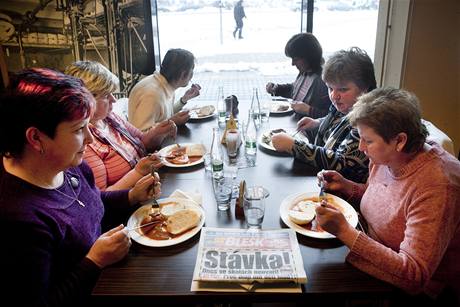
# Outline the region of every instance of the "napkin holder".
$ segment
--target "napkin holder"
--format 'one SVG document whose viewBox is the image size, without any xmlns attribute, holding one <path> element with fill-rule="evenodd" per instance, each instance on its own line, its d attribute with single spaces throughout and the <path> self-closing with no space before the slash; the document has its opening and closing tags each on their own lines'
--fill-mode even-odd
<svg viewBox="0 0 460 307">
<path fill-rule="evenodd" d="M 236 96 L 235 95 L 231 95 L 225 98 L 226 112 L 228 114 L 232 113 L 233 117 L 237 117 L 238 113 L 239 113 L 238 106 L 239 102 Z"/>
</svg>

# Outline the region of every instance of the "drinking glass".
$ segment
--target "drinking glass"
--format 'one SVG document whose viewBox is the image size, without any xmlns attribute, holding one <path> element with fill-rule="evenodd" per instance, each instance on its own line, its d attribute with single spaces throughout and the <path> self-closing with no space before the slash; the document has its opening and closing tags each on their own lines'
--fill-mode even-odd
<svg viewBox="0 0 460 307">
<path fill-rule="evenodd" d="M 225 166 L 224 171 L 224 177 L 231 183 L 232 189 L 232 198 L 234 198 L 238 197 L 239 191 L 239 185 L 236 179 L 237 179 L 238 173 L 238 166 L 236 162 L 232 163 L 233 162 L 229 162 L 228 165 Z"/>
<path fill-rule="evenodd" d="M 232 196 L 232 187 L 231 182 L 228 181 L 223 178 L 219 180 L 213 179 L 213 188 L 217 206 L 218 211 L 225 211 L 229 209 L 230 207 L 231 200 Z"/>
<path fill-rule="evenodd" d="M 246 222 L 249 228 L 260 229 L 264 218 L 265 208 L 265 198 L 266 198 L 263 186 L 252 186 L 247 188 L 244 194 L 244 201 L 243 205 L 245 217 Z"/>
<path fill-rule="evenodd" d="M 271 107 L 270 100 L 267 99 L 262 103 L 261 108 L 260 114 L 261 122 L 262 125 L 268 125 L 269 121 L 270 111 Z"/>
<path fill-rule="evenodd" d="M 212 171 L 211 166 L 211 156 L 210 152 L 211 146 L 210 144 L 205 144 L 204 140 L 202 139 L 200 142 L 205 149 L 206 151 L 204 155 L 203 156 L 204 165 L 205 169 L 206 172 L 210 172 Z M 205 142 L 208 143 L 210 142 Z"/>
</svg>

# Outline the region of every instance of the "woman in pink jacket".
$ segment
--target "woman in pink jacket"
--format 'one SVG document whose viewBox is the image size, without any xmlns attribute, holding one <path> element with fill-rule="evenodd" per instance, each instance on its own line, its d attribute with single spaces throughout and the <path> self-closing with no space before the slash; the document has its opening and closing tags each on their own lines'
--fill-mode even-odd
<svg viewBox="0 0 460 307">
<path fill-rule="evenodd" d="M 326 203 L 316 209 L 318 222 L 325 230 L 333 234 L 351 249 L 346 260 L 361 270 L 375 277 L 390 283 L 412 294 L 421 294 L 417 298 L 425 305 L 441 304 L 447 306 L 455 305 L 460 291 L 460 207 L 460 162 L 436 144 L 426 142 L 427 131 L 421 120 L 421 115 L 417 98 L 407 91 L 391 88 L 375 90 L 360 97 L 349 114 L 350 123 L 358 129 L 360 136 L 360 148 L 370 159 L 368 183 L 358 184 L 344 178 L 336 171 L 323 171 L 318 174 L 319 181 L 324 183 L 325 188 L 332 192 L 338 192 L 352 200 L 360 203 L 359 209 L 368 226 L 367 234 L 353 228 L 338 210 Z"/>
</svg>

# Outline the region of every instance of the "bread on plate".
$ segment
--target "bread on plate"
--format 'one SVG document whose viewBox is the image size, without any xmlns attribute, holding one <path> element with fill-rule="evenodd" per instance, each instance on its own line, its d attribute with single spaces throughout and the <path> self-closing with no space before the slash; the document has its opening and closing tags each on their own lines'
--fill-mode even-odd
<svg viewBox="0 0 460 307">
<path fill-rule="evenodd" d="M 199 156 L 200 157 L 204 155 L 206 151 L 203 144 L 193 144 L 186 147 L 186 154 L 190 157 L 195 157 Z"/>
<path fill-rule="evenodd" d="M 314 219 L 316 215 L 316 211 L 315 210 L 317 205 L 318 204 L 312 201 L 301 201 L 292 208 L 289 210 L 288 215 L 291 220 L 295 223 L 299 225 L 305 225 L 309 223 Z"/>
<path fill-rule="evenodd" d="M 185 209 L 185 205 L 184 205 L 180 203 L 172 202 L 161 206 L 160 212 L 163 217 L 168 218 L 177 212 Z"/>
<path fill-rule="evenodd" d="M 199 109 L 198 109 L 197 113 L 199 117 L 207 116 L 213 113 L 214 113 L 215 109 L 216 108 L 212 105 L 206 105 L 208 106 L 204 106 Z"/>
<path fill-rule="evenodd" d="M 197 226 L 201 219 L 201 215 L 199 211 L 191 209 L 184 209 L 179 211 L 178 211 L 170 216 L 167 220 L 167 231 L 172 234 L 175 235 L 182 233 Z"/>
</svg>

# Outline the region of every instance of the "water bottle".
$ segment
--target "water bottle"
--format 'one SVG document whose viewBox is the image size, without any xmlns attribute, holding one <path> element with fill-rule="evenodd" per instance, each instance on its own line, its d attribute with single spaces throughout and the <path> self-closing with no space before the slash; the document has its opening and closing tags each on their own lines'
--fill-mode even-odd
<svg viewBox="0 0 460 307">
<path fill-rule="evenodd" d="M 219 126 L 225 126 L 226 120 L 226 108 L 223 90 L 223 86 L 219 86 L 218 91 L 217 103 L 218 121 Z"/>
<path fill-rule="evenodd" d="M 219 132 L 218 128 L 213 128 L 213 139 L 211 147 L 211 163 L 212 175 L 214 179 L 219 180 L 223 178 L 224 177 L 223 168 L 223 157 L 221 149 L 220 142 Z"/>
<path fill-rule="evenodd" d="M 245 155 L 248 166 L 255 166 L 256 162 L 257 148 L 257 131 L 254 118 L 253 112 L 250 108 L 248 117 L 248 121 L 246 129 L 245 138 Z"/>
<path fill-rule="evenodd" d="M 253 94 L 252 96 L 250 109 L 252 112 L 252 116 L 256 129 L 260 129 L 259 128 L 261 124 L 261 109 L 259 97 L 257 88 L 253 88 Z"/>
</svg>

